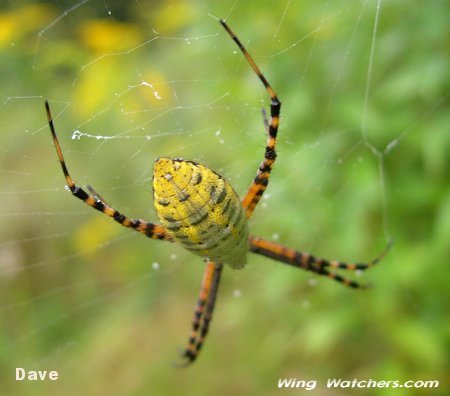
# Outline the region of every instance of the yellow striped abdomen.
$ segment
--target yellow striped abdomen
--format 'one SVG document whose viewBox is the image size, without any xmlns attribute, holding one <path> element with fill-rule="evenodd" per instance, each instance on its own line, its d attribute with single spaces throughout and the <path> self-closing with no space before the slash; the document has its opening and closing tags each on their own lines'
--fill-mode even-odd
<svg viewBox="0 0 450 396">
<path fill-rule="evenodd" d="M 186 249 L 211 261 L 228 264 L 234 268 L 242 268 L 246 263 L 246 256 L 248 249 L 248 229 L 247 222 L 240 199 L 231 186 L 224 178 L 208 168 L 195 162 L 181 159 L 158 158 L 154 165 L 153 182 L 154 204 L 160 220 L 171 236 Z"/>
</svg>

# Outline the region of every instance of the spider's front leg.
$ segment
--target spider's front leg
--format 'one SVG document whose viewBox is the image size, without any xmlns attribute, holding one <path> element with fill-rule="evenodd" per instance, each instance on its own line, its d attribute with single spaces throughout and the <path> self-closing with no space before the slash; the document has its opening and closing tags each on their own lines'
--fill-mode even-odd
<svg viewBox="0 0 450 396">
<path fill-rule="evenodd" d="M 199 295 L 197 303 L 195 308 L 191 334 L 189 338 L 187 346 L 183 352 L 182 357 L 187 359 L 186 365 L 192 363 L 197 357 L 202 347 L 208 332 L 214 309 L 223 265 L 212 262 L 208 262 L 206 265 Z"/>
<path fill-rule="evenodd" d="M 139 219 L 132 219 L 119 212 L 107 204 L 95 190 L 89 186 L 88 189 L 90 193 L 86 192 L 83 188 L 77 186 L 69 173 L 55 129 L 48 101 L 46 101 L 45 106 L 49 125 L 53 141 L 61 167 L 65 177 L 67 185 L 73 195 L 91 207 L 99 211 L 112 218 L 121 225 L 135 230 L 150 238 L 171 241 L 173 240 L 162 225 L 156 224 Z"/>
<path fill-rule="evenodd" d="M 392 241 L 389 242 L 383 252 L 374 259 L 366 263 L 346 263 L 334 260 L 327 260 L 316 257 L 308 253 L 298 251 L 280 244 L 257 237 L 250 236 L 249 241 L 249 249 L 253 252 L 273 259 L 280 262 L 315 273 L 319 275 L 323 275 L 352 288 L 364 288 L 366 286 L 335 273 L 328 270 L 330 268 L 348 270 L 365 270 L 370 268 L 379 262 L 386 254 L 392 244 Z"/>
</svg>

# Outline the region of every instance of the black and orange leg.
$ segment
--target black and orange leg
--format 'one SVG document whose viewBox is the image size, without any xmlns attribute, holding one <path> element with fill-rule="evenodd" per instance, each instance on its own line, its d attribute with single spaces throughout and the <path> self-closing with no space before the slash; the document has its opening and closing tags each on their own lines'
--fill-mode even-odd
<svg viewBox="0 0 450 396">
<path fill-rule="evenodd" d="M 279 120 L 281 104 L 275 92 L 243 45 L 234 33 L 229 27 L 223 19 L 219 21 L 238 46 L 250 65 L 265 87 L 271 99 L 271 111 L 270 122 L 268 122 L 267 133 L 267 141 L 265 150 L 264 159 L 260 165 L 252 184 L 243 199 L 242 202 L 247 218 L 251 216 L 255 208 L 267 187 L 271 171 L 276 158 L 276 142 Z"/>
<path fill-rule="evenodd" d="M 45 104 L 49 126 L 51 131 L 53 141 L 61 167 L 65 177 L 67 186 L 68 186 L 73 196 L 74 196 L 86 203 L 86 204 L 112 218 L 121 225 L 125 227 L 131 228 L 141 233 L 150 238 L 172 241 L 172 239 L 167 233 L 163 226 L 145 221 L 140 219 L 132 219 L 119 212 L 107 204 L 101 197 L 92 187 L 88 187 L 89 193 L 77 186 L 68 171 L 55 129 L 48 101 L 46 101 Z"/>
<path fill-rule="evenodd" d="M 214 310 L 223 265 L 212 262 L 208 262 L 205 269 L 198 299 L 194 313 L 194 317 L 192 325 L 192 329 L 187 346 L 183 352 L 182 357 L 187 359 L 187 364 L 193 362 L 197 357 L 203 345 L 208 332 Z"/>
<path fill-rule="evenodd" d="M 372 260 L 366 263 L 346 263 L 338 261 L 318 258 L 308 253 L 297 251 L 274 242 L 257 237 L 251 236 L 249 240 L 250 251 L 273 259 L 277 261 L 313 272 L 317 274 L 326 276 L 347 286 L 355 288 L 361 288 L 366 286 L 359 284 L 359 283 L 332 272 L 328 268 L 347 270 L 365 270 L 371 268 L 381 260 L 387 253 L 393 241 L 390 241 L 382 253 Z"/>
</svg>

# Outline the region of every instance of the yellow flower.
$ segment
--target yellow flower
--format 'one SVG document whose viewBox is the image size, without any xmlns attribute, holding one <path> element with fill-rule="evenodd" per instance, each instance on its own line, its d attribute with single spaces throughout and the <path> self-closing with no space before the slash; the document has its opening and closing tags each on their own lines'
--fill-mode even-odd
<svg viewBox="0 0 450 396">
<path fill-rule="evenodd" d="M 78 30 L 79 36 L 84 44 L 98 55 L 102 55 L 106 53 L 111 53 L 129 50 L 140 44 L 143 39 L 138 28 L 129 23 L 115 22 L 108 20 L 90 20 L 81 24 L 80 28 Z"/>
<path fill-rule="evenodd" d="M 14 11 L 0 13 L 0 48 L 10 46 L 24 37 L 28 32 L 43 28 L 45 24 L 50 22 L 54 15 L 50 7 L 42 4 L 31 4 L 12 10 Z"/>
</svg>

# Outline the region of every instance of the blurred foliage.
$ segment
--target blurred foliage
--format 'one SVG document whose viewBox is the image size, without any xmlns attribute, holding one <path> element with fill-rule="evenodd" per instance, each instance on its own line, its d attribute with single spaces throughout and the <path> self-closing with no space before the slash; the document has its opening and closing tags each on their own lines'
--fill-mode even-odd
<svg viewBox="0 0 450 396">
<path fill-rule="evenodd" d="M 353 1 L 237 2 L 171 1 L 35 2 L 21 0 L 0 5 L 1 128 L 0 175 L 3 226 L 0 230 L 0 393 L 9 395 L 86 394 L 137 395 L 277 394 L 278 378 L 316 379 L 319 384 L 314 394 L 339 394 L 325 387 L 327 378 L 394 380 L 440 380 L 439 390 L 414 390 L 419 394 L 446 394 L 448 366 L 448 274 L 450 222 L 449 143 L 449 2 L 382 1 L 377 33 L 373 36 L 376 2 Z M 181 156 L 202 162 L 228 177 L 241 195 L 245 192 L 261 158 L 265 140 L 260 107 L 268 107 L 268 96 L 236 48 L 212 17 L 225 17 L 251 52 L 283 102 L 278 159 L 267 194 L 251 222 L 251 232 L 324 257 L 350 261 L 371 259 L 392 236 L 396 242 L 384 262 L 357 279 L 375 287 L 359 292 L 254 255 L 244 271 L 225 271 L 212 329 L 198 362 L 188 369 L 173 368 L 178 349 L 186 341 L 202 271 L 201 260 L 172 245 L 148 240 L 121 228 L 70 197 L 64 189 L 64 181 L 50 140 L 42 99 L 50 101 L 69 170 L 79 185 L 92 184 L 106 200 L 129 216 L 155 219 L 150 192 L 152 161 L 159 156 Z M 60 371 L 60 381 L 38 383 L 13 381 L 15 367 Z M 413 395 L 404 389 L 355 389 L 357 395 Z M 370 49 L 374 38 L 373 63 Z"/>
</svg>

